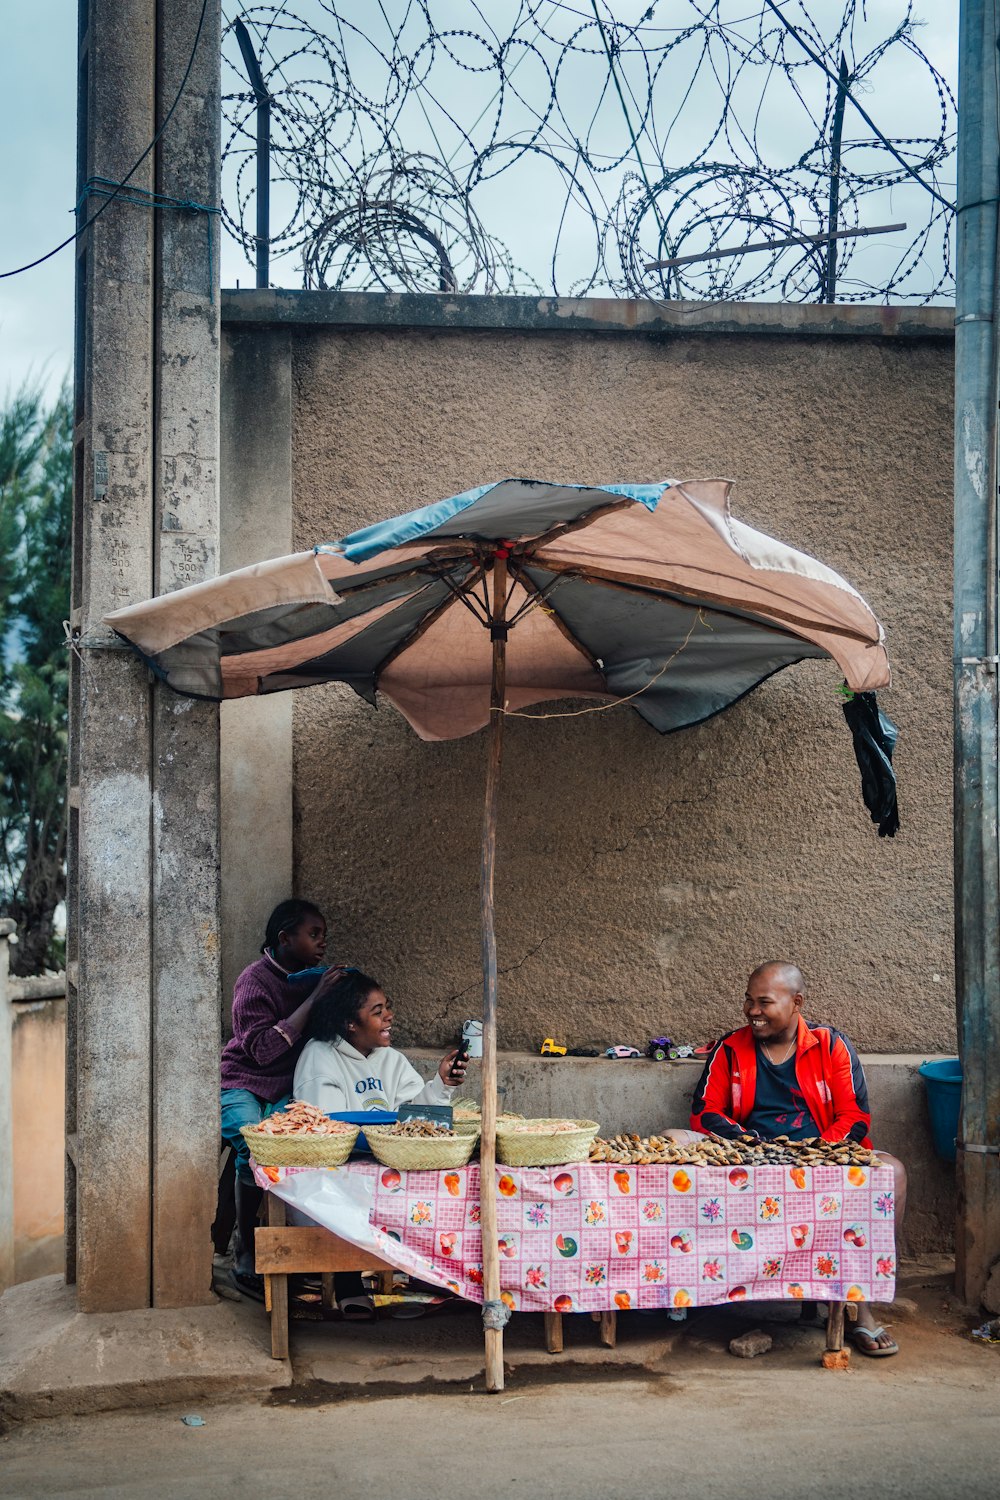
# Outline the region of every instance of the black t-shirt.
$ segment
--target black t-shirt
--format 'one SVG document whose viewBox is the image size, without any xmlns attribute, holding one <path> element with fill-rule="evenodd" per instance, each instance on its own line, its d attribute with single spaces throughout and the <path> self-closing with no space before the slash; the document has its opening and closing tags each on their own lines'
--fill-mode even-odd
<svg viewBox="0 0 1000 1500">
<path fill-rule="evenodd" d="M 746 1128 L 766 1139 L 781 1135 L 796 1140 L 820 1136 L 820 1129 L 809 1112 L 806 1102 L 798 1086 L 795 1071 L 795 1054 L 779 1065 L 771 1063 L 762 1048 L 757 1046 L 757 1080 L 753 1111 L 744 1123 Z"/>
</svg>

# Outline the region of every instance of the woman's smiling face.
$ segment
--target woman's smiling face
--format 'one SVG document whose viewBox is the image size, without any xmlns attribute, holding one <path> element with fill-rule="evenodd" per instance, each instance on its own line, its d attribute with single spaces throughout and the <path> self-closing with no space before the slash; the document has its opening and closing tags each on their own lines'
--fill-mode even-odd
<svg viewBox="0 0 1000 1500">
<path fill-rule="evenodd" d="M 365 1057 L 377 1048 L 390 1046 L 393 1015 L 390 1003 L 381 989 L 375 989 L 368 994 L 354 1019 L 347 1023 L 347 1041 Z"/>
</svg>

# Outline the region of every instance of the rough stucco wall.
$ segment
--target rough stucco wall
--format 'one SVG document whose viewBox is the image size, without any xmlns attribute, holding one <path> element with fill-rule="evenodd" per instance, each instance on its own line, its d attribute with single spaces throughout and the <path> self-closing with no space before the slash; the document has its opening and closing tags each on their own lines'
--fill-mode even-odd
<svg viewBox="0 0 1000 1500">
<path fill-rule="evenodd" d="M 65 1002 L 59 999 L 15 1007 L 12 1054 L 12 1091 L 15 1261 L 15 1281 L 23 1281 L 63 1271 L 65 1262 L 63 1237 L 65 1148 L 63 1122 L 66 1023 Z"/>
<path fill-rule="evenodd" d="M 501 1046 L 535 1048 L 546 1034 L 573 1044 L 642 1043 L 654 1033 L 699 1040 L 738 1024 L 746 972 L 765 956 L 794 956 L 810 978 L 809 1014 L 836 1022 L 867 1051 L 950 1050 L 954 1045 L 951 912 L 950 725 L 951 346 L 947 341 L 745 337 L 294 330 L 293 484 L 295 545 L 300 547 L 482 482 L 512 475 L 594 482 L 719 475 L 735 478 L 734 510 L 744 520 L 822 558 L 856 584 L 886 624 L 896 681 L 882 703 L 902 729 L 897 755 L 903 828 L 894 842 L 878 839 L 864 809 L 832 662 L 803 663 L 777 676 L 716 720 L 662 739 L 627 708 L 563 720 L 508 720 L 497 868 Z M 390 706 L 377 713 L 344 688 L 295 695 L 295 889 L 318 900 L 330 916 L 334 955 L 373 971 L 397 1002 L 399 1040 L 443 1045 L 479 1006 L 478 853 L 486 739 L 423 745 Z"/>
</svg>

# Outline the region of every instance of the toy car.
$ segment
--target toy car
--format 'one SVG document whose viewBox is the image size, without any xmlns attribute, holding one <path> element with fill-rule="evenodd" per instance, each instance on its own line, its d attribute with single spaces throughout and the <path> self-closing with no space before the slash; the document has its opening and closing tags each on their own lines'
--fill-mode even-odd
<svg viewBox="0 0 1000 1500">
<path fill-rule="evenodd" d="M 617 1045 L 608 1048 L 605 1053 L 606 1058 L 619 1059 L 626 1059 L 637 1058 L 641 1056 L 639 1050 L 634 1047 L 625 1045 Z"/>
<path fill-rule="evenodd" d="M 678 1060 L 693 1057 L 695 1053 L 695 1048 L 693 1044 L 678 1044 L 670 1047 L 668 1054 L 670 1060 Z"/>
<path fill-rule="evenodd" d="M 669 1037 L 663 1036 L 652 1039 L 647 1046 L 646 1055 L 653 1060 L 662 1061 L 667 1058 L 673 1043 Z"/>
<path fill-rule="evenodd" d="M 541 1055 L 558 1056 L 565 1056 L 567 1051 L 566 1046 L 558 1045 L 552 1037 L 548 1037 L 543 1040 L 540 1050 Z"/>
</svg>

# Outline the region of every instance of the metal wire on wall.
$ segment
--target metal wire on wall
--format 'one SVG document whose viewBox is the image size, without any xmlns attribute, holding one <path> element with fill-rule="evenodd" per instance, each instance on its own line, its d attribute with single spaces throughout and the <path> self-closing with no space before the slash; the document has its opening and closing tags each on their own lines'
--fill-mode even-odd
<svg viewBox="0 0 1000 1500">
<path fill-rule="evenodd" d="M 242 11 L 271 100 L 270 255 L 311 288 L 648 297 L 657 299 L 940 302 L 953 296 L 951 184 L 942 178 L 955 150 L 955 101 L 947 80 L 922 49 L 911 3 L 901 0 L 892 33 L 877 37 L 863 0 L 681 0 L 633 6 L 599 0 L 297 0 L 293 4 L 255 4 Z M 224 223 L 253 261 L 256 243 L 255 105 L 232 33 L 233 12 L 224 42 Z M 869 238 L 828 237 L 903 219 L 909 227 Z"/>
</svg>

